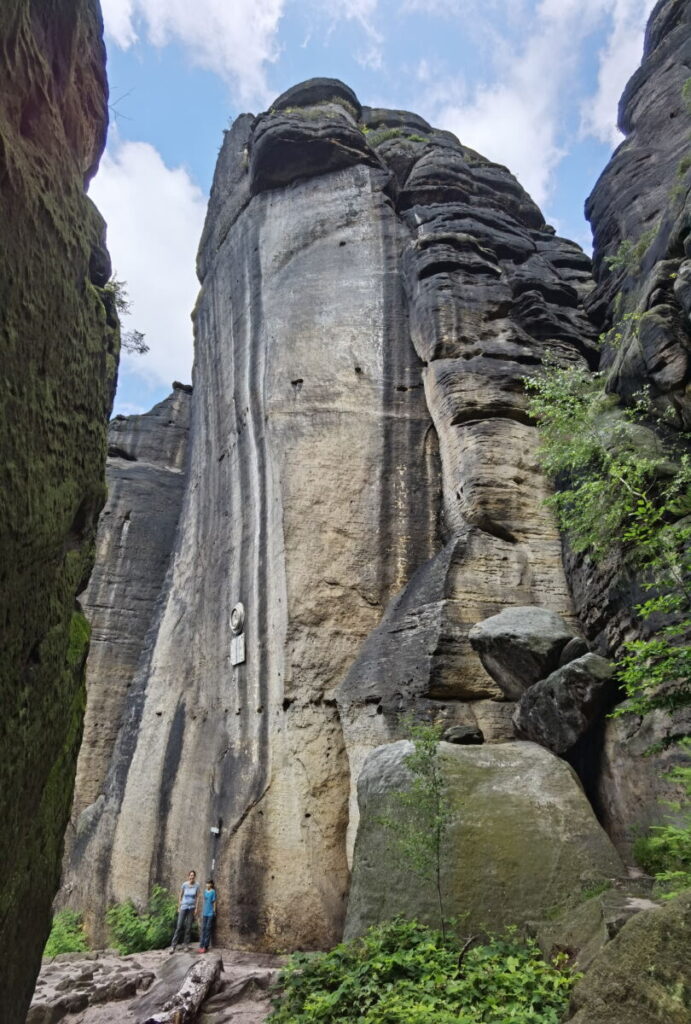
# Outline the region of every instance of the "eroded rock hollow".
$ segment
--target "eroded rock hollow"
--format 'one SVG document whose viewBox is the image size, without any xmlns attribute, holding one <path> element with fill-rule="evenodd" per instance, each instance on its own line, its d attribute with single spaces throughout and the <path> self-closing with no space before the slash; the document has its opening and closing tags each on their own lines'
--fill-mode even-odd
<svg viewBox="0 0 691 1024">
<path fill-rule="evenodd" d="M 350 88 L 323 78 L 290 89 L 261 116 L 242 115 L 225 135 L 197 262 L 202 288 L 195 312 L 196 346 L 186 479 L 176 536 L 155 537 L 158 564 L 166 573 L 155 609 L 151 601 L 125 658 L 111 650 L 90 677 L 93 702 L 81 762 L 62 900 L 88 913 L 91 934 L 103 938 L 103 913 L 109 899 L 144 898 L 153 881 L 175 886 L 189 867 L 212 872 L 228 897 L 218 916 L 221 940 L 267 947 L 324 947 L 342 934 L 357 809 L 354 786 L 366 755 L 381 743 L 400 738 L 400 712 L 415 709 L 494 743 L 513 739 L 514 707 L 469 642 L 470 628 L 507 607 L 539 607 L 562 617 L 563 645 L 579 633 L 562 564 L 560 536 L 543 502 L 550 489 L 537 464 L 537 432 L 528 415 L 522 379 L 538 370 L 547 351 L 564 362 L 594 363 L 593 328 L 582 307 L 593 285 L 589 260 L 575 243 L 557 237 L 512 174 L 411 113 L 362 107 Z M 119 525 L 117 558 L 132 560 L 139 513 L 128 497 L 115 518 L 131 508 L 128 532 Z M 100 632 L 129 607 L 115 579 Z M 110 670 L 119 676 L 114 720 L 98 695 Z"/>
</svg>

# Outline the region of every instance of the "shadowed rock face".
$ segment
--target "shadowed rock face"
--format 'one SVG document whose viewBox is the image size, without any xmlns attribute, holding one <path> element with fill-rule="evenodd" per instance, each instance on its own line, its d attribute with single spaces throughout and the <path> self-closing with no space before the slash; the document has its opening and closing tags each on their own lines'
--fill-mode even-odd
<svg viewBox="0 0 691 1024">
<path fill-rule="evenodd" d="M 109 426 L 107 471 L 108 499 L 98 526 L 95 568 L 81 602 L 93 630 L 87 668 L 87 705 L 70 824 L 67 831 L 62 888 L 58 903 L 69 900 L 83 909 L 87 926 L 105 942 L 106 938 L 92 908 L 99 906 L 99 895 L 92 892 L 93 875 L 81 870 L 81 849 L 88 831 L 89 814 L 80 819 L 81 812 L 100 800 L 115 746 L 127 712 L 137 671 L 147 661 L 150 644 L 146 641 L 155 626 L 174 544 L 184 491 L 191 388 L 176 384 L 172 394 L 147 414 L 115 418 Z"/>
<path fill-rule="evenodd" d="M 270 946 L 326 946 L 340 937 L 347 889 L 346 828 L 357 823 L 353 784 L 367 750 L 395 735 L 397 714 L 413 705 L 452 724 L 479 727 L 488 743 L 511 738 L 513 705 L 505 700 L 467 640 L 471 626 L 507 606 L 538 604 L 568 618 L 572 615 L 556 529 L 542 502 L 549 490 L 536 465 L 537 436 L 526 411 L 521 378 L 537 369 L 547 349 L 568 362 L 591 359 L 592 330 L 579 305 L 591 286 L 588 261 L 576 244 L 557 238 L 512 175 L 411 113 L 366 109 L 343 83 L 317 79 L 287 91 L 266 114 L 239 117 L 223 141 L 198 258 L 202 289 L 195 313 L 196 345 L 188 482 L 158 620 L 125 701 L 121 725 L 103 778 L 94 772 L 89 804 L 75 823 L 79 838 L 71 868 L 95 897 L 97 918 L 108 898 L 143 897 L 153 880 L 176 886 L 189 868 L 212 870 L 224 898 L 219 917 L 220 940 Z M 245 662 L 232 658 L 231 608 L 244 604 Z"/>
<path fill-rule="evenodd" d="M 622 339 L 617 346 L 605 346 L 602 363 L 609 389 L 628 399 L 636 393 L 649 393 L 655 414 L 663 418 L 668 438 L 690 427 L 691 415 L 689 397 L 691 334 L 689 279 L 691 275 L 691 112 L 687 88 L 691 63 L 691 7 L 673 0 L 661 0 L 653 9 L 646 32 L 643 62 L 625 88 L 619 107 L 619 126 L 626 136 L 602 174 L 585 206 L 594 233 L 594 263 L 597 285 L 586 301 L 587 310 L 604 331 L 613 326 Z M 681 760 L 678 749 L 643 758 L 641 753 L 654 744 L 666 744 L 688 732 L 687 711 L 674 716 L 658 713 L 643 722 L 636 715 L 608 721 L 605 730 L 599 798 L 605 825 L 622 849 L 629 847 L 636 833 L 664 815 L 655 798 L 675 799 L 679 794 L 665 779 L 665 770 Z M 567 552 L 567 569 L 577 612 L 588 637 L 602 653 L 618 655 L 623 641 L 640 636 L 645 630 L 635 619 L 633 608 L 647 598 L 637 581 L 622 575 L 617 556 L 597 567 Z M 610 271 L 605 258 L 619 255 Z"/>
<path fill-rule="evenodd" d="M 49 928 L 51 902 L 58 883 L 64 830 L 69 810 L 83 715 L 83 667 L 88 645 L 89 628 L 75 601 L 91 571 L 96 518 L 104 500 L 105 429 L 112 398 L 119 341 L 112 301 L 102 288 L 111 273 L 101 217 L 83 192 L 103 149 L 107 119 L 105 63 L 100 12 L 96 0 L 55 0 L 51 5 L 5 0 L 0 11 L 0 345 L 2 360 L 0 415 L 0 647 L 1 762 L 0 769 L 0 857 L 4 879 L 0 895 L 0 953 L 3 965 L 0 989 L 0 1019 L 7 1024 L 23 1023 Z"/>
</svg>

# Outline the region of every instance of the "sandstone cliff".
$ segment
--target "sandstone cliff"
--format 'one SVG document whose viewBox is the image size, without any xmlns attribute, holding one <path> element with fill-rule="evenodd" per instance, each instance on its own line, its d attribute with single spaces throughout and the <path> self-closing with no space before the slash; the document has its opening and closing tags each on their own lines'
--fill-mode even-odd
<svg viewBox="0 0 691 1024">
<path fill-rule="evenodd" d="M 83 669 L 88 643 L 88 626 L 75 601 L 90 573 L 96 520 L 104 499 L 105 428 L 112 399 L 119 342 L 116 316 L 103 289 L 110 274 L 103 221 L 83 191 L 95 170 L 104 144 L 107 119 L 105 63 L 100 12 L 96 0 L 59 0 L 42 6 L 23 0 L 6 0 L 0 13 L 0 347 L 2 354 L 3 393 L 0 408 L 0 463 L 3 475 L 0 502 L 0 684 L 2 765 L 0 769 L 0 860 L 4 868 L 0 902 L 0 953 L 3 962 L 0 1018 L 7 1023 L 23 1022 L 50 922 L 50 905 L 58 883 L 64 829 L 69 811 L 84 706 Z"/>
<path fill-rule="evenodd" d="M 683 451 L 691 421 L 689 401 L 691 321 L 691 6 L 674 0 L 661 0 L 652 12 L 646 32 L 643 62 L 624 90 L 619 109 L 619 125 L 626 137 L 604 170 L 585 206 L 594 234 L 594 268 L 597 284 L 585 304 L 589 313 L 600 328 L 618 341 L 604 346 L 601 368 L 606 372 L 608 388 L 628 402 L 647 394 L 651 407 L 649 429 L 678 440 Z M 660 710 L 644 719 L 631 715 L 607 723 L 600 745 L 583 752 L 598 778 L 596 799 L 605 825 L 622 849 L 629 849 L 635 836 L 666 813 L 658 800 L 679 795 L 664 778 L 665 771 L 683 757 L 678 747 L 671 746 L 654 756 L 643 756 L 652 746 L 666 745 L 691 731 L 691 713 L 683 708 L 672 717 Z M 620 654 L 622 642 L 644 634 L 644 627 L 634 615 L 634 606 L 645 597 L 636 580 L 622 576 L 616 557 L 597 567 L 567 552 L 567 564 L 577 612 L 589 638 L 606 654 Z"/>
<path fill-rule="evenodd" d="M 196 344 L 188 481 L 160 605 L 137 665 L 110 652 L 90 678 L 95 710 L 82 759 L 65 901 L 90 911 L 96 936 L 108 899 L 143 898 L 154 880 L 174 887 L 189 867 L 213 871 L 225 898 L 219 917 L 220 939 L 266 947 L 325 946 L 340 937 L 349 882 L 346 833 L 358 823 L 354 784 L 367 752 L 398 735 L 398 714 L 412 706 L 453 725 L 480 726 L 489 743 L 513 739 L 512 707 L 467 640 L 471 626 L 506 607 L 541 605 L 575 625 L 557 530 L 542 501 L 550 490 L 536 463 L 537 436 L 527 414 L 521 378 L 536 371 L 548 350 L 564 361 L 595 363 L 594 330 L 582 308 L 593 285 L 589 261 L 576 244 L 558 238 L 512 175 L 413 114 L 362 107 L 353 92 L 336 80 L 312 80 L 286 92 L 264 115 L 240 117 L 227 134 L 220 154 L 199 254 L 201 293 L 195 312 Z M 119 678 L 116 719 L 103 731 L 101 690 L 111 669 Z M 110 597 L 112 621 L 130 602 L 118 584 Z"/>
</svg>

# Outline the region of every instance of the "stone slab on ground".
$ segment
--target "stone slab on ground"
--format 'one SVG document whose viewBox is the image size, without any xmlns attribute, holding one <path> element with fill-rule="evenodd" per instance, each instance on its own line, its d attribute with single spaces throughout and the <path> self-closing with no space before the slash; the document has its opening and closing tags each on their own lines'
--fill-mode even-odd
<svg viewBox="0 0 691 1024">
<path fill-rule="evenodd" d="M 115 951 L 100 951 L 83 954 L 74 954 L 44 962 L 26 1024 L 56 1024 L 64 1019 L 67 1024 L 135 1024 L 160 1011 L 165 1003 L 179 990 L 187 973 L 202 957 L 194 951 L 179 951 L 171 956 L 166 949 L 120 957 Z M 269 990 L 286 958 L 268 954 L 221 949 L 212 951 L 222 958 L 223 968 L 215 994 L 203 1004 L 199 1017 L 200 1024 L 261 1024 L 271 1011 Z"/>
</svg>

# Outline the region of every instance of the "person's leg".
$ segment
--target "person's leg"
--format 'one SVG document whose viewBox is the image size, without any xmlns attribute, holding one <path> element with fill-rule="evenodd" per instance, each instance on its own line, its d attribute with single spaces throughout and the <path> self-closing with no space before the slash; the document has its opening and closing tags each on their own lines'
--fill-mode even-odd
<svg viewBox="0 0 691 1024">
<path fill-rule="evenodd" d="M 211 923 L 212 919 L 211 916 L 203 916 L 202 921 L 202 929 L 200 939 L 200 948 L 206 950 L 209 948 L 210 940 Z"/>
<path fill-rule="evenodd" d="M 179 944 L 182 936 L 182 932 L 184 924 L 185 914 L 186 912 L 181 908 L 178 913 L 177 921 L 175 931 L 172 940 L 171 945 L 173 949 Z"/>
<path fill-rule="evenodd" d="M 185 944 L 189 945 L 191 938 L 191 932 L 194 914 L 194 909 L 190 909 L 185 912 L 186 916 L 185 921 Z"/>
</svg>

